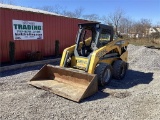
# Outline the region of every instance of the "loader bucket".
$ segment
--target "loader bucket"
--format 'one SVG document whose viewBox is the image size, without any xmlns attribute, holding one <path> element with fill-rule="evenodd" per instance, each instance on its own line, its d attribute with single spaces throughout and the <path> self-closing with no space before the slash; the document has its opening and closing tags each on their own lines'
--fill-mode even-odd
<svg viewBox="0 0 160 120">
<path fill-rule="evenodd" d="M 83 99 L 89 96 L 90 96 L 98 91 L 98 84 L 96 75 L 83 72 L 78 72 L 74 70 L 69 69 L 56 66 L 48 65 L 44 65 L 40 70 L 30 81 L 29 84 L 33 85 L 33 86 L 47 90 L 53 93 L 66 98 L 74 101 L 79 102 Z"/>
</svg>

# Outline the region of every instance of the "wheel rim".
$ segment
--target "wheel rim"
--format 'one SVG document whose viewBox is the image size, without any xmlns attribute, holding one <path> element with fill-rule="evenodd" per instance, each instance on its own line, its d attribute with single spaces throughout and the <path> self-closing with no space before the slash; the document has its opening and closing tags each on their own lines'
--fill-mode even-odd
<svg viewBox="0 0 160 120">
<path fill-rule="evenodd" d="M 104 74 L 104 82 L 106 83 L 110 80 L 111 74 L 111 73 L 110 69 L 107 69 Z"/>
</svg>

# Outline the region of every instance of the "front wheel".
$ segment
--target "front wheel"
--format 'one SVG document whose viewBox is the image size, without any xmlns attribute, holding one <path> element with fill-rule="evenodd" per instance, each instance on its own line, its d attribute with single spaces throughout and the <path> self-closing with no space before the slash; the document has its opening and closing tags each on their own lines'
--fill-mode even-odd
<svg viewBox="0 0 160 120">
<path fill-rule="evenodd" d="M 112 71 L 111 73 L 112 69 L 111 66 L 105 63 L 101 63 L 97 64 L 95 71 L 95 75 L 96 73 L 98 78 L 98 83 L 100 86 L 104 86 L 110 82 L 112 75 Z"/>
</svg>

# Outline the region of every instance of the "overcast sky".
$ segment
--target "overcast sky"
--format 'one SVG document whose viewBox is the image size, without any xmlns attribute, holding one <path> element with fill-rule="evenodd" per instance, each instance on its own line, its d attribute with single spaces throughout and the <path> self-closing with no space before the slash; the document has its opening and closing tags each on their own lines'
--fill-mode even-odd
<svg viewBox="0 0 160 120">
<path fill-rule="evenodd" d="M 34 7 L 34 8 L 46 6 L 53 6 L 57 5 L 62 7 L 62 8 L 67 10 L 72 11 L 77 8 L 81 7 L 84 8 L 84 13 L 82 14 L 92 14 L 94 13 L 99 15 L 100 16 L 107 15 L 112 12 L 116 10 L 115 9 L 119 8 L 123 10 L 126 14 L 126 16 L 128 16 L 132 18 L 134 20 L 139 20 L 142 18 L 144 18 L 152 20 L 152 23 L 156 24 L 159 20 L 160 22 L 160 0 L 13 0 L 14 4 L 17 5 L 28 7 Z"/>
</svg>

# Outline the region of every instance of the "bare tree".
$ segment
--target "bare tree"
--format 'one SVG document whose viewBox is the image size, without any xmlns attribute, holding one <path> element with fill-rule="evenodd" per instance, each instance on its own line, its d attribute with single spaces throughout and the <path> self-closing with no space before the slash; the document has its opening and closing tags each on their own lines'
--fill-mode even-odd
<svg viewBox="0 0 160 120">
<path fill-rule="evenodd" d="M 144 28 L 148 28 L 151 27 L 151 20 L 150 19 L 146 19 L 142 18 L 140 21 Z"/>
<path fill-rule="evenodd" d="M 54 8 L 54 12 L 58 14 L 61 14 L 62 10 L 66 9 L 64 8 L 63 7 L 59 5 L 55 5 Z"/>
<path fill-rule="evenodd" d="M 124 14 L 123 10 L 119 9 L 118 9 L 116 10 L 115 11 L 115 12 L 109 14 L 108 18 L 109 22 L 113 24 L 115 28 L 116 34 L 118 31 L 119 24 L 121 19 L 123 18 Z"/>
<path fill-rule="evenodd" d="M 61 14 L 61 13 L 63 9 L 61 6 L 57 5 L 53 6 L 45 6 L 38 8 L 49 12 L 55 12 L 53 13 Z"/>
<path fill-rule="evenodd" d="M 52 12 L 54 11 L 53 6 L 44 6 L 39 9 L 41 9 L 45 11 Z"/>
<path fill-rule="evenodd" d="M 128 17 L 125 17 L 121 18 L 121 19 L 119 23 L 119 31 L 122 33 L 126 33 L 127 34 L 131 32 L 132 30 L 133 20 L 132 20 Z"/>
<path fill-rule="evenodd" d="M 101 18 L 96 14 L 90 14 L 86 15 L 83 15 L 83 18 L 87 20 L 96 21 L 97 21 Z"/>
<path fill-rule="evenodd" d="M 77 15 L 73 12 L 64 10 L 62 13 L 63 15 L 73 18 Z"/>
<path fill-rule="evenodd" d="M 69 11 L 65 9 L 67 8 L 64 8 L 58 5 L 54 5 L 56 6 L 44 6 L 38 9 L 46 10 L 44 11 L 54 12 L 55 13 L 64 15 L 69 17 L 76 18 L 80 18 L 82 15 L 84 9 L 81 7 L 78 8 L 73 11 Z"/>
<path fill-rule="evenodd" d="M 71 11 L 63 10 L 62 14 L 69 17 L 76 18 L 81 18 L 82 14 L 84 10 L 84 8 L 80 7 L 78 8 L 73 11 Z"/>
<path fill-rule="evenodd" d="M 148 19 L 143 19 L 143 17 L 140 21 L 136 22 L 135 23 L 133 26 L 134 27 L 134 31 L 139 34 L 147 34 L 148 29 L 151 27 L 151 21 Z"/>
<path fill-rule="evenodd" d="M 109 18 L 110 17 L 102 16 L 101 21 L 103 21 L 104 24 L 111 25 L 112 26 L 113 25 Z"/>
<path fill-rule="evenodd" d="M 4 4 L 5 2 L 4 1 L 6 0 L 0 0 L 0 3 Z"/>
<path fill-rule="evenodd" d="M 80 7 L 76 9 L 75 8 L 74 12 L 76 16 L 74 17 L 78 18 L 81 18 L 84 11 L 84 8 Z"/>
<path fill-rule="evenodd" d="M 151 20 L 147 19 L 141 19 L 141 21 L 140 21 L 142 25 L 143 29 L 141 32 L 146 35 L 147 33 L 148 35 L 148 31 L 151 26 Z"/>
<path fill-rule="evenodd" d="M 0 0 L 0 3 L 5 4 L 10 4 L 11 5 L 15 4 L 15 1 L 11 0 Z"/>
</svg>

